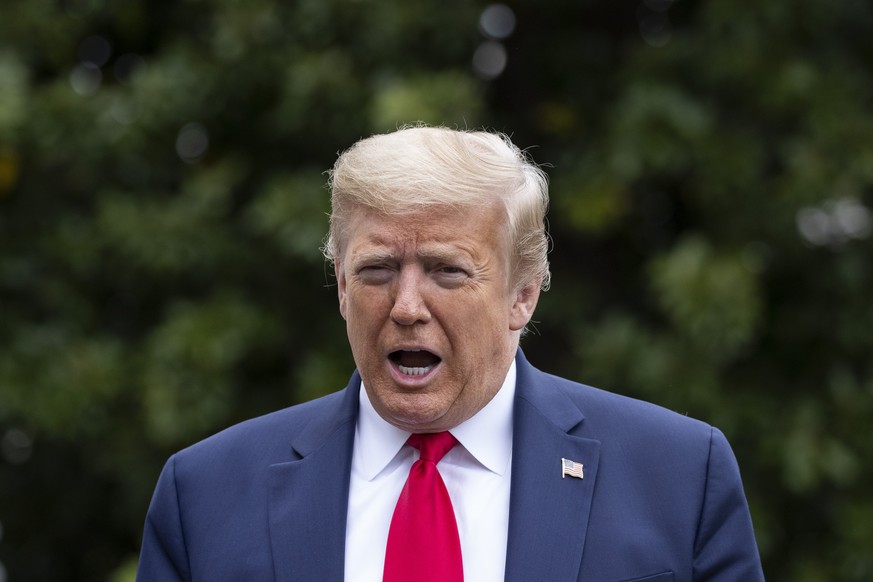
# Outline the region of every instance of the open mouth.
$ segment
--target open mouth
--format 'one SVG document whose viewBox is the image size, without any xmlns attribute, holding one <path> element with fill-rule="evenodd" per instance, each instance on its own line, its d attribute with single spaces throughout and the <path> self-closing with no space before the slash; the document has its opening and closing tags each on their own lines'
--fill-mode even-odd
<svg viewBox="0 0 873 582">
<path fill-rule="evenodd" d="M 441 362 L 441 358 L 426 350 L 399 350 L 389 354 L 389 358 L 401 374 L 412 376 L 423 376 L 427 374 L 437 366 Z"/>
</svg>

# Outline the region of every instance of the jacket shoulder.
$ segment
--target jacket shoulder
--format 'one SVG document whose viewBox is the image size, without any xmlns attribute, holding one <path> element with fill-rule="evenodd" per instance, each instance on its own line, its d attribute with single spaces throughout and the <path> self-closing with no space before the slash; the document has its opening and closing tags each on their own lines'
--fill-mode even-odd
<svg viewBox="0 0 873 582">
<path fill-rule="evenodd" d="M 177 464 L 196 471 L 217 464 L 236 467 L 252 464 L 263 465 L 289 461 L 297 458 L 292 445 L 303 433 L 316 427 L 325 430 L 324 424 L 337 426 L 344 422 L 351 412 L 345 410 L 349 396 L 346 389 L 320 398 L 273 412 L 235 424 L 176 453 L 175 457 Z"/>
<path fill-rule="evenodd" d="M 630 397 L 546 373 L 533 368 L 531 379 L 538 386 L 537 390 L 548 394 L 580 412 L 583 419 L 574 433 L 579 436 L 601 440 L 608 436 L 608 440 L 640 443 L 640 450 L 649 450 L 660 445 L 672 450 L 687 450 L 689 446 L 698 449 L 702 453 L 707 450 L 715 429 L 709 424 L 653 403 Z"/>
</svg>

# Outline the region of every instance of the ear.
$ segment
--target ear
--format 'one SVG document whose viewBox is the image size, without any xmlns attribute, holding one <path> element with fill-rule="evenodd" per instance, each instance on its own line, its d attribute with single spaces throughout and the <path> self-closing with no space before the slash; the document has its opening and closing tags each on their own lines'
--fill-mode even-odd
<svg viewBox="0 0 873 582">
<path fill-rule="evenodd" d="M 517 291 L 514 302 L 511 307 L 509 322 L 511 331 L 518 331 L 523 329 L 528 323 L 532 317 L 537 304 L 540 293 L 540 285 L 536 282 L 531 282 L 524 287 Z"/>
<path fill-rule="evenodd" d="M 341 262 L 335 260 L 334 265 L 335 274 L 337 281 L 338 287 L 339 309 L 341 314 L 344 319 L 346 318 L 347 305 L 346 304 L 346 279 L 343 267 Z"/>
</svg>

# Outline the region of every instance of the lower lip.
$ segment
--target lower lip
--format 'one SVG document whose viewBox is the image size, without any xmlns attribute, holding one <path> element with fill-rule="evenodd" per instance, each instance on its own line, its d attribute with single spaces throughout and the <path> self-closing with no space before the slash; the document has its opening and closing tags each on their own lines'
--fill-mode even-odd
<svg viewBox="0 0 873 582">
<path fill-rule="evenodd" d="M 390 360 L 388 361 L 393 379 L 399 384 L 415 387 L 429 382 L 440 368 L 443 362 L 439 362 L 432 366 L 425 374 L 415 375 L 406 374 L 401 371 L 396 363 Z"/>
</svg>

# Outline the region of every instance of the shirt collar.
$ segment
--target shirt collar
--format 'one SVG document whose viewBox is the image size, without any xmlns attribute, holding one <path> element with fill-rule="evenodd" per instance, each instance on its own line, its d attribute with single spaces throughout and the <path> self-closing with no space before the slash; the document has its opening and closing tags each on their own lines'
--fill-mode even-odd
<svg viewBox="0 0 873 582">
<path fill-rule="evenodd" d="M 513 360 L 500 389 L 490 402 L 472 417 L 450 431 L 465 449 L 480 463 L 489 470 L 502 476 L 508 468 L 512 447 L 512 427 L 513 407 L 516 384 L 516 364 Z M 398 428 L 384 420 L 375 410 L 367 395 L 362 381 L 359 392 L 359 413 L 356 431 L 354 453 L 365 478 L 371 480 L 384 470 L 402 448 L 411 433 Z"/>
</svg>

